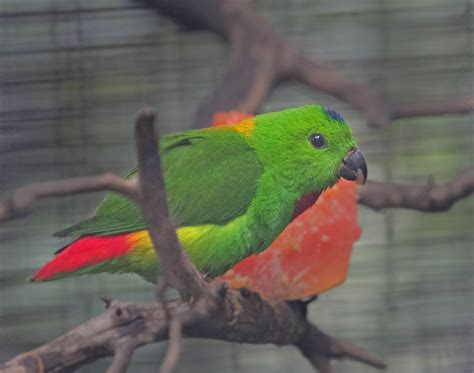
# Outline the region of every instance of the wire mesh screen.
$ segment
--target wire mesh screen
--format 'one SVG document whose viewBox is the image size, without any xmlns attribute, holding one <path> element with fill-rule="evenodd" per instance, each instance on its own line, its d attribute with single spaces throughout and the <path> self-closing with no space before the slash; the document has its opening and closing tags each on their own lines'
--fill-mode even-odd
<svg viewBox="0 0 474 373">
<path fill-rule="evenodd" d="M 4 197 L 17 187 L 33 182 L 111 171 L 123 174 L 135 164 L 132 121 L 137 110 L 147 104 L 159 110 L 159 132 L 164 133 L 190 128 L 195 110 L 225 73 L 230 53 L 225 44 L 210 32 L 184 29 L 148 8 L 122 0 L 83 1 L 77 0 L 38 0 L 33 2 L 4 0 L 0 4 L 0 191 Z M 443 214 L 427 214 L 404 210 L 388 210 L 377 213 L 360 207 L 359 218 L 364 234 L 354 250 L 348 282 L 323 296 L 311 309 L 311 319 L 332 333 L 351 339 L 384 356 L 392 372 L 473 372 L 474 347 L 473 201 L 470 197 Z M 473 93 L 473 9 L 469 0 L 433 0 L 409 1 L 369 0 L 350 2 L 339 0 L 261 0 L 254 3 L 258 11 L 280 32 L 311 56 L 341 70 L 353 80 L 374 82 L 395 102 L 438 100 Z M 39 285 L 27 283 L 25 279 L 67 241 L 51 238 L 52 233 L 90 215 L 102 196 L 96 194 L 42 202 L 32 216 L 0 225 L 0 357 L 2 361 L 47 341 L 102 310 L 98 297 L 104 295 L 131 301 L 151 301 L 154 295 L 152 286 L 135 276 L 87 276 Z M 432 174 L 438 182 L 446 182 L 474 164 L 472 114 L 398 121 L 386 130 L 368 129 L 362 116 L 352 108 L 327 95 L 287 81 L 266 99 L 262 112 L 316 102 L 337 108 L 347 118 L 368 158 L 372 180 L 424 183 Z M 262 372 L 309 372 L 313 370 L 293 349 L 187 340 L 177 371 Z M 146 372 L 155 369 L 166 348 L 162 344 L 145 347 L 134 358 L 131 372 Z M 340 361 L 340 371 L 365 372 L 370 368 Z M 108 362 L 98 362 L 82 371 L 104 371 Z"/>
</svg>

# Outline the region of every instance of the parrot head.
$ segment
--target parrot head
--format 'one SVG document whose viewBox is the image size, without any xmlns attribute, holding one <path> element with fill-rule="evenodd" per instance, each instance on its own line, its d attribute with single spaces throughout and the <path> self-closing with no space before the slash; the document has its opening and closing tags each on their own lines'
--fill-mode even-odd
<svg viewBox="0 0 474 373">
<path fill-rule="evenodd" d="M 321 106 L 310 105 L 257 116 L 253 137 L 260 158 L 263 162 L 264 168 L 270 172 L 275 181 L 284 183 L 287 188 L 301 195 L 320 192 L 336 183 L 340 177 L 363 184 L 367 177 L 367 166 L 364 158 L 358 148 L 350 128 L 339 113 Z"/>
</svg>

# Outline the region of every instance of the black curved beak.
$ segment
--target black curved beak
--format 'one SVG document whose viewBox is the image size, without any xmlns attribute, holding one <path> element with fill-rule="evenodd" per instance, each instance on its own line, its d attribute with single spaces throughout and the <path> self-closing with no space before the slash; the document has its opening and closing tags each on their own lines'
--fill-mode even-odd
<svg viewBox="0 0 474 373">
<path fill-rule="evenodd" d="M 345 179 L 353 181 L 360 185 L 364 184 L 366 182 L 367 176 L 368 171 L 366 162 L 362 154 L 358 149 L 354 149 L 342 160 L 342 164 L 339 170 L 339 176 Z"/>
</svg>

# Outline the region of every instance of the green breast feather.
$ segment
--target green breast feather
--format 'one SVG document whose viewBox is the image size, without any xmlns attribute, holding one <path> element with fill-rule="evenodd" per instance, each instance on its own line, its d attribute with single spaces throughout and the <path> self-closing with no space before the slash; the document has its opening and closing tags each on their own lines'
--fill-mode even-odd
<svg viewBox="0 0 474 373">
<path fill-rule="evenodd" d="M 206 224 L 215 224 L 222 225 L 245 213 L 256 193 L 258 181 L 263 172 L 263 168 L 254 149 L 241 134 L 233 131 L 216 128 L 217 129 L 193 130 L 163 137 L 161 141 L 161 153 L 164 169 L 166 186 L 171 214 L 176 226 L 194 226 Z M 126 198 L 111 192 L 100 205 L 93 217 L 67 229 L 57 232 L 55 236 L 70 236 L 77 237 L 88 234 L 109 235 L 142 230 L 145 226 L 138 206 Z M 138 176 L 135 169 L 126 178 L 132 178 Z"/>
</svg>

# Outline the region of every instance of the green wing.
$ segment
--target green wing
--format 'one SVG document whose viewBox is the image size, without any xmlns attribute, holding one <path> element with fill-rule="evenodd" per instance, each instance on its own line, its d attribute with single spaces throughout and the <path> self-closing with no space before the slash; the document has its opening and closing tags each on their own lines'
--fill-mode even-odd
<svg viewBox="0 0 474 373">
<path fill-rule="evenodd" d="M 207 224 L 224 224 L 245 212 L 256 194 L 257 184 L 263 171 L 263 167 L 253 147 L 237 132 L 218 128 L 212 129 L 188 131 L 164 137 L 161 141 L 161 154 L 164 167 L 166 188 L 168 195 L 170 211 L 176 226 L 189 226 Z M 76 225 L 56 233 L 55 236 L 79 236 L 88 234 L 109 235 L 146 229 L 138 206 L 126 198 L 111 192 L 96 210 L 95 216 Z M 134 170 L 126 178 L 136 177 L 138 171 Z"/>
</svg>

